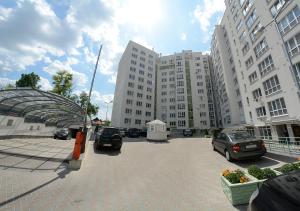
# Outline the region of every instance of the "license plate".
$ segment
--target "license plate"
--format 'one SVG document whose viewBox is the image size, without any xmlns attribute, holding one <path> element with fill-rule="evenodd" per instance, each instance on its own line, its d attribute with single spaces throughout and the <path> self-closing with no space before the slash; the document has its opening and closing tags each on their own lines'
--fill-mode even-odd
<svg viewBox="0 0 300 211">
<path fill-rule="evenodd" d="M 257 147 L 257 145 L 255 144 L 251 144 L 253 145 L 246 145 L 246 149 L 252 149 Z"/>
<path fill-rule="evenodd" d="M 103 146 L 111 146 L 111 144 L 103 144 Z"/>
</svg>

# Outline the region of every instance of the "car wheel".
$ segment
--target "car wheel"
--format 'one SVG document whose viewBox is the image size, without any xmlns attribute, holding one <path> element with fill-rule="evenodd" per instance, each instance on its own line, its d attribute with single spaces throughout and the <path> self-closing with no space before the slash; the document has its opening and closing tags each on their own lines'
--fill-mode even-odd
<svg viewBox="0 0 300 211">
<path fill-rule="evenodd" d="M 121 146 L 114 146 L 112 147 L 116 150 L 120 150 L 121 148 Z"/>
<path fill-rule="evenodd" d="M 225 150 L 225 156 L 228 161 L 232 161 L 231 155 L 230 155 L 229 151 Z"/>
</svg>

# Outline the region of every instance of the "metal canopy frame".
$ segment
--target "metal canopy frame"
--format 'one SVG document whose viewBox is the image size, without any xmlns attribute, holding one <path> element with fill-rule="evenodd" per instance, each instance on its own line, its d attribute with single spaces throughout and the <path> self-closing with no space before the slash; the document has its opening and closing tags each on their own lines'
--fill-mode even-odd
<svg viewBox="0 0 300 211">
<path fill-rule="evenodd" d="M 72 122 L 72 124 L 81 125 L 83 124 L 85 115 L 85 111 L 77 104 L 69 99 L 53 93 L 35 89 L 29 88 L 18 88 L 14 89 L 0 90 L 0 114 L 9 116 L 13 116 L 24 117 L 24 120 L 34 121 L 38 122 L 42 122 L 48 125 L 64 125 L 69 122 Z"/>
</svg>

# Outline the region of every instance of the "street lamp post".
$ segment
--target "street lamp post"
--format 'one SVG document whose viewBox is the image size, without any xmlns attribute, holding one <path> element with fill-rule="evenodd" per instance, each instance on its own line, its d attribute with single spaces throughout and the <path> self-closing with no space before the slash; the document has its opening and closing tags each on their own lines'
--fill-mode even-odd
<svg viewBox="0 0 300 211">
<path fill-rule="evenodd" d="M 107 106 L 106 113 L 106 122 L 108 120 L 107 117 L 108 109 L 108 105 L 114 101 L 112 100 L 109 102 L 105 102 L 106 106 Z"/>
</svg>

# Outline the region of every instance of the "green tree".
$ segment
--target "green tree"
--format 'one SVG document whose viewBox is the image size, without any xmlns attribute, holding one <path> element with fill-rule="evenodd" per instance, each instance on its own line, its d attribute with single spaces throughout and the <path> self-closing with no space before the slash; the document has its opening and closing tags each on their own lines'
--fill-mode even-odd
<svg viewBox="0 0 300 211">
<path fill-rule="evenodd" d="M 6 85 L 2 88 L 3 90 L 14 89 L 15 87 L 16 86 L 12 84 L 8 84 Z"/>
<path fill-rule="evenodd" d="M 39 80 L 40 82 L 40 77 L 36 74 L 33 72 L 29 74 L 21 74 L 21 78 L 20 79 L 16 81 L 16 87 L 30 87 L 35 89 L 39 89 L 41 87 L 39 86 L 38 85 Z"/>
<path fill-rule="evenodd" d="M 79 96 L 79 105 L 83 108 L 85 109 L 87 106 L 88 104 L 87 112 L 88 116 L 91 117 L 92 115 L 96 115 L 98 113 L 99 107 L 96 105 L 95 105 L 90 102 L 88 103 L 88 94 L 85 92 L 81 92 L 81 94 Z"/>
<path fill-rule="evenodd" d="M 52 91 L 54 93 L 70 98 L 71 96 L 72 89 L 73 83 L 73 75 L 70 73 L 64 70 L 60 71 L 58 71 L 53 77 L 53 83 L 54 87 Z"/>
</svg>

